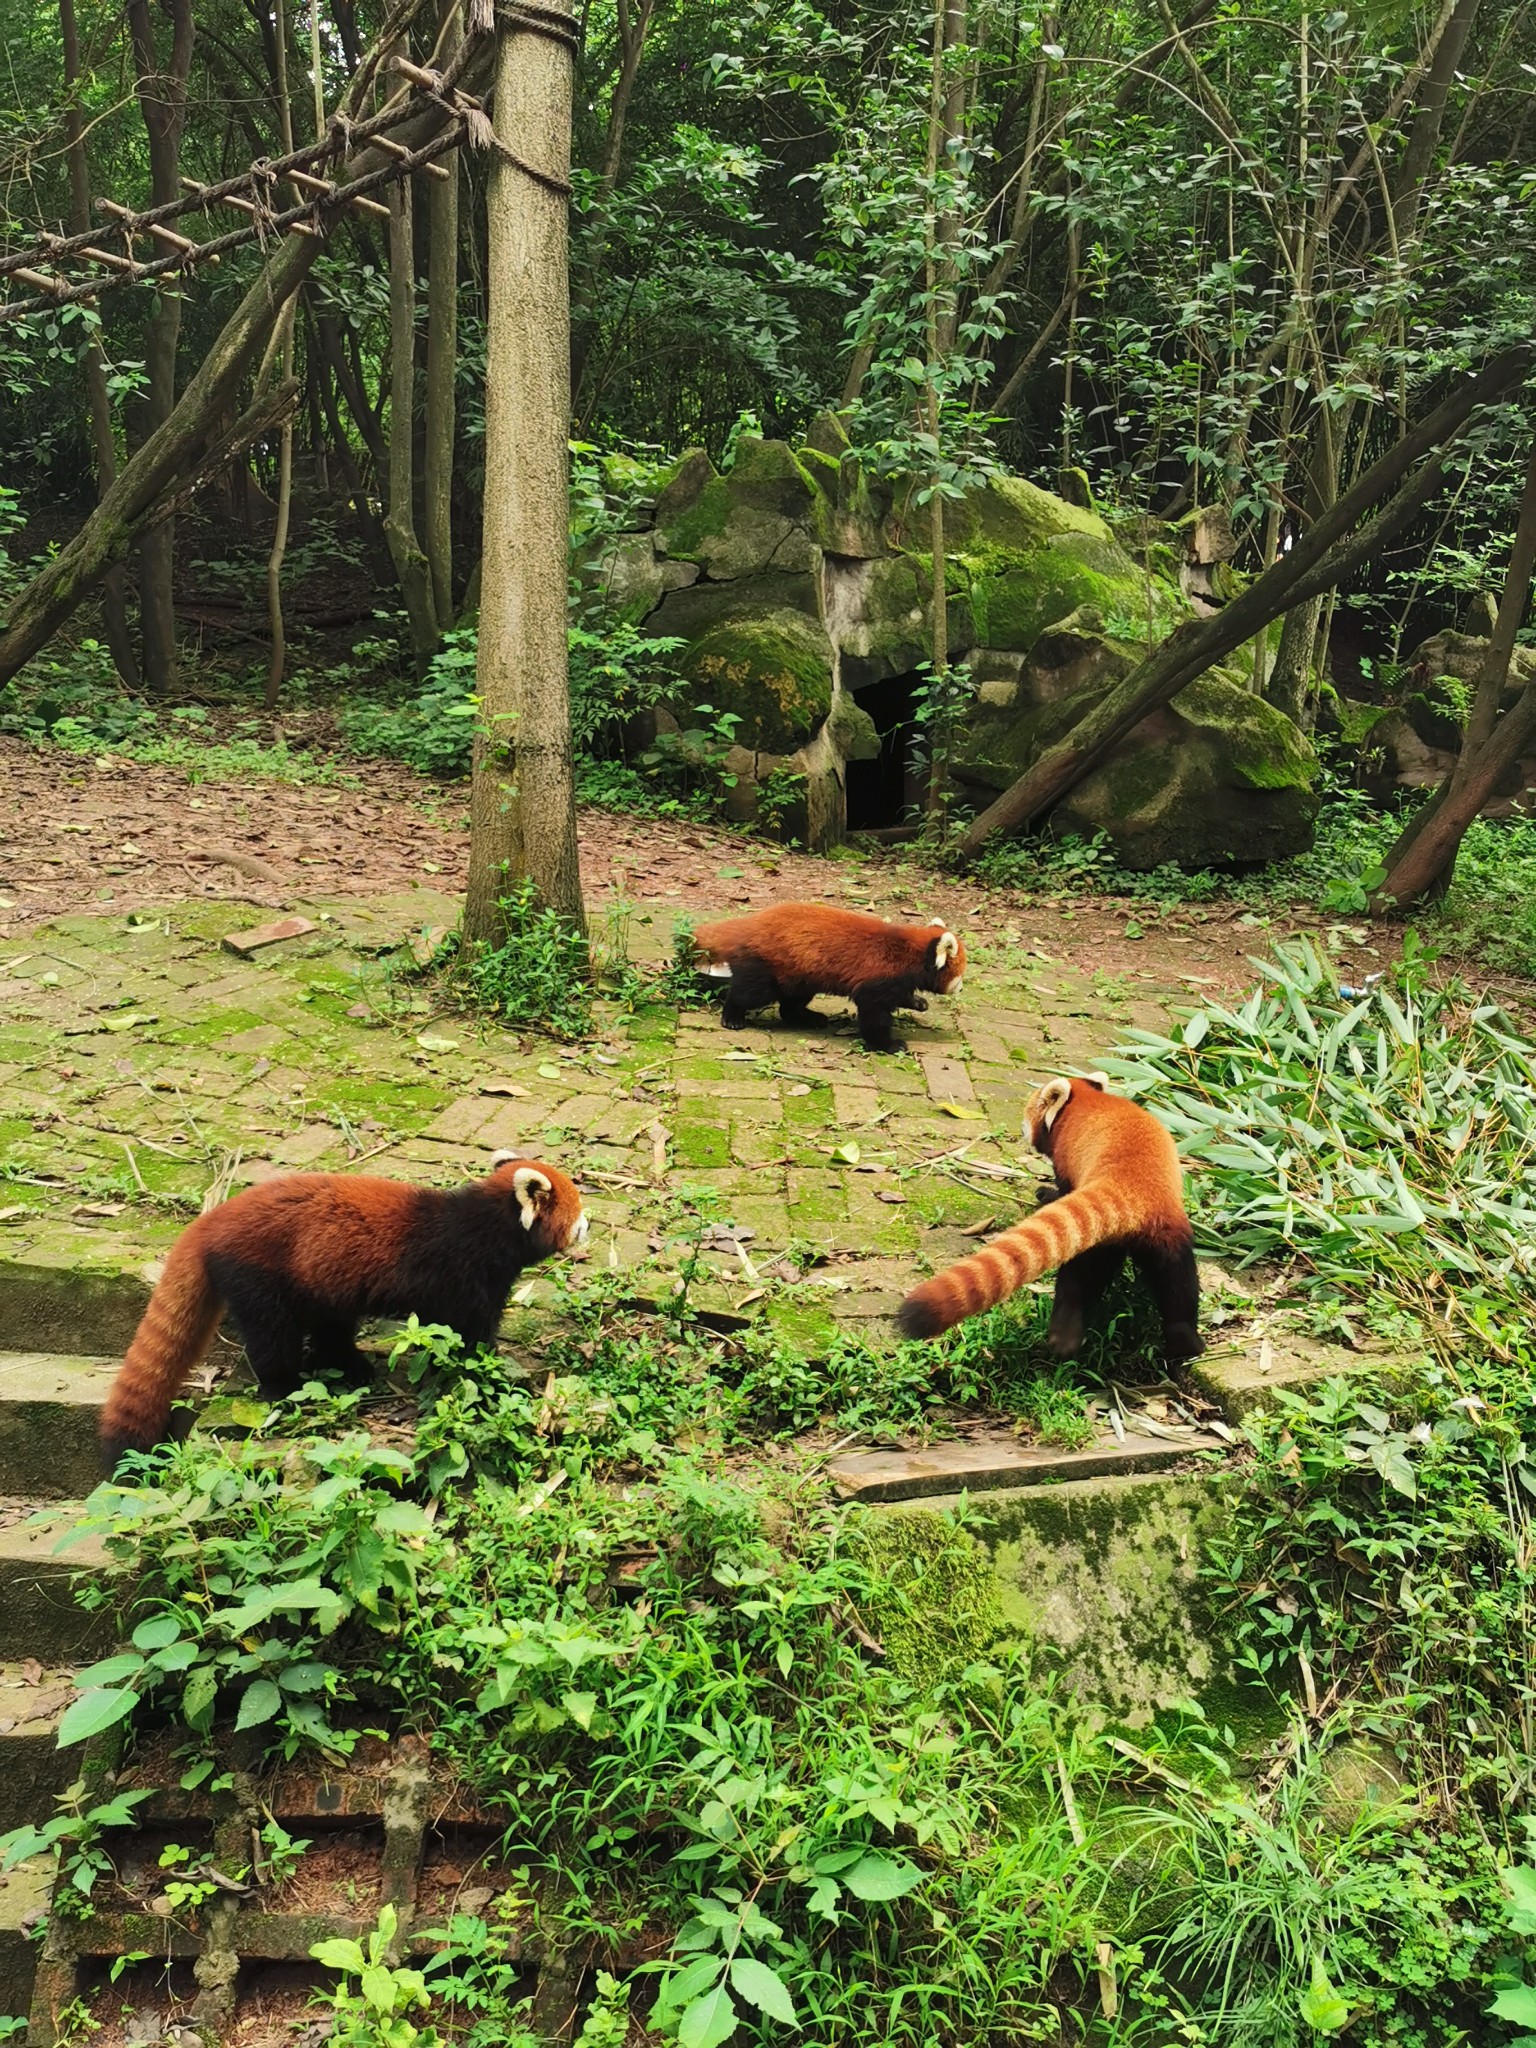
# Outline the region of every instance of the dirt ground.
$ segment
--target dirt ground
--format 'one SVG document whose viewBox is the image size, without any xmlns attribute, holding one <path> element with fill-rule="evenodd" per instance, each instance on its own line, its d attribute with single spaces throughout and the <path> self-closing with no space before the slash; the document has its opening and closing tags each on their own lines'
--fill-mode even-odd
<svg viewBox="0 0 1536 2048">
<path fill-rule="evenodd" d="M 249 779 L 192 784 L 183 769 L 69 754 L 0 736 L 0 943 L 61 915 L 134 911 L 202 897 L 284 909 L 299 900 L 379 893 L 420 884 L 455 893 L 464 887 L 468 852 L 468 784 L 437 784 L 399 765 L 348 760 L 336 787 Z M 1080 971 L 1228 993 L 1253 982 L 1251 959 L 1289 929 L 1318 927 L 1319 917 L 1265 917 L 1228 905 L 1182 907 L 1163 914 L 1145 903 L 1098 897 L 1036 897 L 931 873 L 895 849 L 821 856 L 790 852 L 737 831 L 587 810 L 580 817 L 583 882 L 590 911 L 600 913 L 618 900 L 675 903 L 680 912 L 725 912 L 769 902 L 821 898 L 870 907 L 887 916 L 943 916 L 962 930 L 999 931 Z M 1342 961 L 1367 973 L 1394 947 L 1393 935 L 1345 921 L 1332 925 L 1332 942 Z"/>
</svg>

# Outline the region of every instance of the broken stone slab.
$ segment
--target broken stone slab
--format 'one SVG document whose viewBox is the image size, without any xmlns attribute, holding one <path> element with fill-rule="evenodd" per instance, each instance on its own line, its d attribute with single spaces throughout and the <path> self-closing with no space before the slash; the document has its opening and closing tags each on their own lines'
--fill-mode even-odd
<svg viewBox="0 0 1536 2048">
<path fill-rule="evenodd" d="M 78 1753 L 57 1750 L 57 1725 L 74 1691 L 73 1674 L 66 1669 L 43 1669 L 35 1662 L 0 1664 L 0 1835 L 29 1822 L 34 1824 L 49 1815 L 51 1800 L 78 1770 Z"/>
<path fill-rule="evenodd" d="M 247 958 L 260 950 L 283 941 L 305 936 L 319 928 L 310 920 L 298 915 L 291 915 L 262 926 L 224 936 L 222 943 L 225 949 Z"/>
<path fill-rule="evenodd" d="M 844 1499 L 869 1502 L 894 1502 L 962 1492 L 993 1491 L 1164 1469 L 1201 1452 L 1223 1452 L 1223 1441 L 1211 1432 L 1192 1431 L 1178 1443 L 1128 1432 L 1123 1440 L 1110 1436 L 1091 1446 L 1073 1450 L 1021 1442 L 1009 1433 L 984 1434 L 912 1450 L 881 1450 L 844 1454 L 828 1466 L 829 1476 Z"/>
</svg>

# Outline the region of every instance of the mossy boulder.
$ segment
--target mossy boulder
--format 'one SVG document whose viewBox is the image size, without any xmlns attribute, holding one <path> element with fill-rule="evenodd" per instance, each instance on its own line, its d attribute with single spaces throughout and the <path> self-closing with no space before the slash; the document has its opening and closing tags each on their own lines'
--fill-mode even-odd
<svg viewBox="0 0 1536 2048">
<path fill-rule="evenodd" d="M 694 640 L 682 655 L 680 666 L 688 685 L 691 706 L 710 705 L 716 713 L 731 712 L 740 720 L 734 737 L 748 750 L 787 755 L 802 746 L 822 726 L 832 706 L 831 644 L 818 623 L 785 608 L 717 625 Z"/>
<path fill-rule="evenodd" d="M 648 633 L 692 641 L 726 624 L 750 627 L 753 622 L 775 612 L 792 611 L 820 628 L 816 579 L 810 575 L 772 572 L 724 583 L 701 579 L 667 593 L 645 622 Z"/>
<path fill-rule="evenodd" d="M 682 473 L 657 504 L 657 551 L 676 560 L 696 563 L 711 580 L 729 581 L 776 567 L 804 571 L 814 567 L 815 555 L 811 534 L 818 499 L 823 495 L 807 465 L 785 442 L 742 437 L 732 470 L 722 476 L 691 461 L 685 485 Z"/>
<path fill-rule="evenodd" d="M 1225 671 L 1212 670 L 1142 721 L 1102 765 L 1071 790 L 1050 816 L 1057 834 L 1106 832 L 1125 865 L 1143 871 L 1170 863 L 1188 867 L 1276 861 L 1310 846 L 1318 805 L 1312 786 L 1317 760 L 1307 737 L 1287 718 Z M 1101 685 L 1018 711 L 979 699 L 953 767 L 955 775 L 987 798 L 1008 786 L 1047 748 L 1063 737 L 1103 696 L 1113 677 Z M 1123 644 L 1110 649 L 1119 668 L 1128 668 L 1137 651 Z"/>
</svg>

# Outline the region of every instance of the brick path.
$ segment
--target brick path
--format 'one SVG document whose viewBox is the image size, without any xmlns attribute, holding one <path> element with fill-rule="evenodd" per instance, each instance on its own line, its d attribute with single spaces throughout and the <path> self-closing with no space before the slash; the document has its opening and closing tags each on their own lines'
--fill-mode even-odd
<svg viewBox="0 0 1536 2048">
<path fill-rule="evenodd" d="M 833 1022 L 820 1031 L 722 1030 L 715 1010 L 623 1012 L 605 1003 L 590 1044 L 564 1047 L 434 1008 L 430 985 L 409 976 L 411 938 L 454 921 L 455 903 L 425 889 L 371 900 L 296 905 L 319 930 L 244 960 L 221 948 L 222 936 L 271 914 L 193 902 L 156 917 L 70 918 L 16 941 L 0 961 L 0 1262 L 142 1272 L 187 1219 L 151 1198 L 175 1193 L 199 1200 L 215 1178 L 231 1189 L 285 1169 L 366 1170 L 450 1185 L 499 1147 L 525 1147 L 565 1165 L 585 1184 L 594 1223 L 590 1259 L 626 1270 L 677 1259 L 680 1212 L 752 1233 L 707 1254 L 713 1305 L 817 1320 L 882 1318 L 918 1270 L 936 1267 L 973 1247 L 965 1230 L 1021 1212 L 1040 1167 L 1018 1137 L 1022 1104 L 1042 1073 L 1097 1063 L 1128 1024 L 1161 1025 L 1166 1010 L 1122 982 L 1093 984 L 1032 949 L 968 935 L 967 992 L 903 1023 L 908 1051 L 893 1058 L 863 1052 L 844 1004 L 822 999 Z M 636 958 L 669 953 L 675 906 L 640 906 L 630 927 Z M 815 1252 L 823 1262 L 786 1293 L 774 1263 L 788 1250 Z"/>
</svg>

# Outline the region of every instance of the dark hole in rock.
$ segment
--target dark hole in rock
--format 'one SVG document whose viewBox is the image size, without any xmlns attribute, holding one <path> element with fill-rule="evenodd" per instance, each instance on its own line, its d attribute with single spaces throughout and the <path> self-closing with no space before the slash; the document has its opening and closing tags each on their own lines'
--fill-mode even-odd
<svg viewBox="0 0 1536 2048">
<path fill-rule="evenodd" d="M 917 734 L 915 703 L 921 676 L 909 671 L 854 690 L 855 702 L 871 717 L 881 741 L 879 757 L 867 761 L 851 760 L 846 765 L 847 826 L 850 831 L 868 831 L 907 824 L 922 801 L 922 778 L 914 762 Z"/>
<path fill-rule="evenodd" d="M 317 1993 L 331 1991 L 340 1979 L 311 1961 L 260 1961 L 241 1962 L 236 1983 L 234 2024 L 222 2035 L 227 2048 L 316 2048 L 334 2035 L 334 2016 L 326 2006 L 313 2004 Z"/>
</svg>

